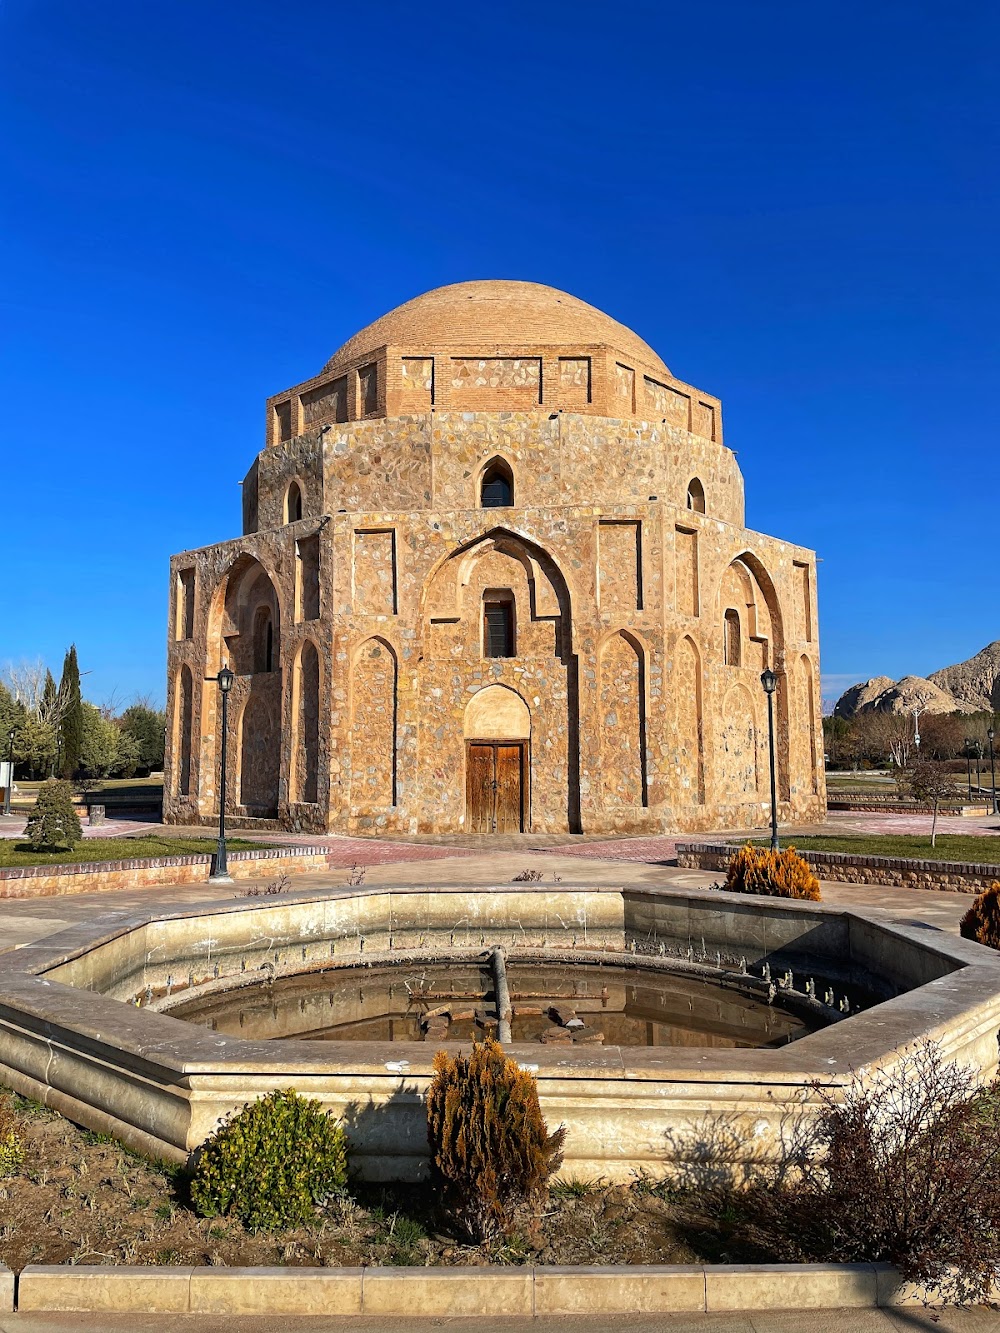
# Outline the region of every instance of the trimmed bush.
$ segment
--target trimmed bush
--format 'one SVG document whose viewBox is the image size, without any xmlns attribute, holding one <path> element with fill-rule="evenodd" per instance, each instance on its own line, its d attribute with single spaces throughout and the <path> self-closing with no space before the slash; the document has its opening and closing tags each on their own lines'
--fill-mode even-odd
<svg viewBox="0 0 1000 1333">
<path fill-rule="evenodd" d="M 41 785 L 26 825 L 26 835 L 33 848 L 64 848 L 71 849 L 82 840 L 82 831 L 79 819 L 72 802 L 72 788 L 69 782 L 51 779 Z"/>
<path fill-rule="evenodd" d="M 8 1177 L 18 1171 L 23 1164 L 25 1155 L 24 1144 L 18 1131 L 16 1118 L 8 1103 L 3 1103 L 0 1107 L 0 1177 Z"/>
<path fill-rule="evenodd" d="M 726 891 L 816 901 L 821 901 L 819 882 L 804 859 L 799 856 L 791 846 L 777 853 L 768 848 L 761 848 L 748 844 L 736 851 L 729 864 L 724 887 Z"/>
<path fill-rule="evenodd" d="M 345 1187 L 347 1176 L 347 1141 L 342 1125 L 323 1110 L 321 1104 L 290 1089 L 275 1091 L 228 1117 L 199 1150 L 190 1184 L 191 1202 L 202 1217 L 233 1215 L 252 1231 L 278 1230 L 306 1223 L 313 1218 L 316 1206 Z"/>
<path fill-rule="evenodd" d="M 961 936 L 995 949 L 1000 949 L 1000 881 L 994 883 L 975 898 L 974 902 L 962 919 L 960 926 Z"/>
<path fill-rule="evenodd" d="M 476 1244 L 509 1234 L 521 1218 L 533 1223 L 547 1196 L 549 1177 L 561 1166 L 565 1127 L 550 1134 L 540 1111 L 536 1079 L 506 1056 L 499 1042 L 489 1037 L 474 1047 L 470 1059 L 438 1052 L 434 1061 L 434 1076 L 428 1094 L 428 1133 L 433 1181 L 440 1192 L 440 1205 L 458 1232 Z"/>
</svg>

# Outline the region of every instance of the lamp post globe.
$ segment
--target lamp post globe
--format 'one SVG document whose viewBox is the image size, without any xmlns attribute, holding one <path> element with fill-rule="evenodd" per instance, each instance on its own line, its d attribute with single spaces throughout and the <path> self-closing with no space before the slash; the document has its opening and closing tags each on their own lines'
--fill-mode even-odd
<svg viewBox="0 0 1000 1333">
<path fill-rule="evenodd" d="M 761 685 L 767 697 L 768 718 L 771 820 L 771 851 L 779 852 L 776 780 L 775 747 L 773 704 L 773 699 L 778 683 L 777 673 L 767 667 L 761 674 Z"/>
</svg>

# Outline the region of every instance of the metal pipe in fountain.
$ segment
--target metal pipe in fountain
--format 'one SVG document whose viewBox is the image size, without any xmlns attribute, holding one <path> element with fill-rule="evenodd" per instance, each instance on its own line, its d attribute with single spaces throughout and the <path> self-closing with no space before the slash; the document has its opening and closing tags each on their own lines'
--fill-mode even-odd
<svg viewBox="0 0 1000 1333">
<path fill-rule="evenodd" d="M 512 1010 L 505 963 L 505 950 L 500 946 L 496 946 L 489 957 L 493 975 L 498 1023 L 498 1039 L 501 1044 L 509 1044 L 512 1040 L 511 1028 Z"/>
</svg>

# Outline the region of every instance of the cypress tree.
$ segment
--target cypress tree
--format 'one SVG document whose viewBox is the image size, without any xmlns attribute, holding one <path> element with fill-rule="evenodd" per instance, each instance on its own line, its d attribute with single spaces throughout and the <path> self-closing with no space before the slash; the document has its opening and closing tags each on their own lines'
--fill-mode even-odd
<svg viewBox="0 0 1000 1333">
<path fill-rule="evenodd" d="M 56 685 L 51 671 L 47 668 L 39 706 L 39 716 L 41 721 L 50 721 L 56 709 L 58 695 Z"/>
<path fill-rule="evenodd" d="M 80 683 L 80 677 L 75 644 L 70 647 L 65 657 L 58 693 L 59 715 L 59 732 L 61 744 L 60 773 L 64 778 L 72 778 L 79 766 L 83 743 L 85 722 Z"/>
</svg>

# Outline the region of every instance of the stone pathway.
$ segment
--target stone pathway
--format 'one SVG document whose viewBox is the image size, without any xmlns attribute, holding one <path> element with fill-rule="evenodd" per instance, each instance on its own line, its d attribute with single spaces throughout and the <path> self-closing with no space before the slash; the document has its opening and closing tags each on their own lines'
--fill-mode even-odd
<svg viewBox="0 0 1000 1333">
<path fill-rule="evenodd" d="M 279 1328 L 287 1333 L 436 1333 L 534 1333 L 545 1329 L 555 1333 L 647 1333 L 925 1333 L 1000 1333 L 1000 1313 L 986 1308 L 927 1310 L 917 1306 L 878 1310 L 819 1310 L 705 1314 L 596 1316 L 469 1318 L 401 1318 L 368 1314 L 354 1317 L 300 1317 L 140 1314 L 110 1315 L 26 1313 L 0 1316 L 0 1333 L 272 1333 Z"/>
</svg>

